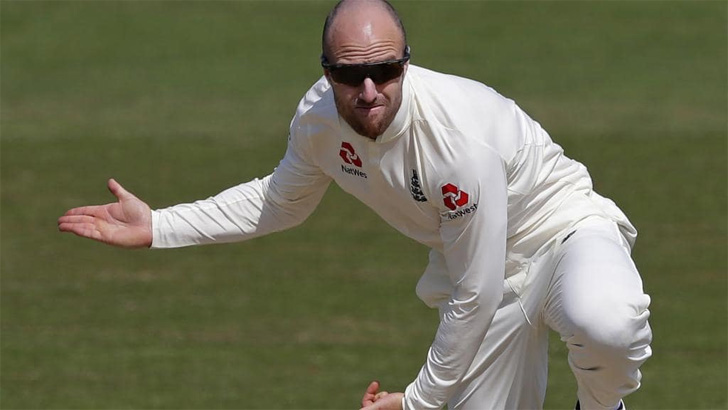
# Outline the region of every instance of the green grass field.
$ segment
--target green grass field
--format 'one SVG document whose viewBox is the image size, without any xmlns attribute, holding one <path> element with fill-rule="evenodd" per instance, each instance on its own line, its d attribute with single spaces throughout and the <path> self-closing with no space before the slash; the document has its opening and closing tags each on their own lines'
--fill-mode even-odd
<svg viewBox="0 0 728 410">
<path fill-rule="evenodd" d="M 235 184 L 269 173 L 284 153 L 288 125 L 298 99 L 319 76 L 320 29 L 332 2 L 1 1 L 0 8 L 1 195 L 1 298 L 0 407 L 10 409 L 78 409 L 357 408 L 366 385 L 375 378 L 391 391 L 401 390 L 415 377 L 433 336 L 438 317 L 415 297 L 414 286 L 426 264 L 426 249 L 397 233 L 357 202 L 333 186 L 314 215 L 300 228 L 244 243 L 163 251 L 124 251 L 56 232 L 56 218 L 71 207 L 111 201 L 104 182 L 112 176 L 156 208 L 206 197 Z M 641 231 L 634 254 L 652 301 L 653 357 L 644 367 L 643 389 L 627 399 L 629 409 L 728 408 L 726 219 L 728 6 L 724 1 L 470 2 L 395 2 L 408 29 L 414 64 L 481 80 L 514 100 L 543 125 L 570 156 L 588 165 L 599 192 L 617 201 Z M 574 405 L 576 387 L 565 360 L 565 348 L 553 338 L 547 409 L 567 409 Z"/>
</svg>

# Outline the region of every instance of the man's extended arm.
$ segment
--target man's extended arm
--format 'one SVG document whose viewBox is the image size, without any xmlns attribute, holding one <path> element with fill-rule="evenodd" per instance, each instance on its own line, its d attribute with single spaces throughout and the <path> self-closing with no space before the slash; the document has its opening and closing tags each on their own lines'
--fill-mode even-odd
<svg viewBox="0 0 728 410">
<path fill-rule="evenodd" d="M 213 197 L 190 204 L 182 204 L 161 210 L 151 211 L 148 205 L 127 191 L 114 180 L 109 180 L 109 189 L 118 198 L 118 202 L 104 205 L 79 207 L 70 210 L 58 220 L 59 230 L 99 241 L 111 245 L 130 248 L 148 247 L 165 248 L 217 242 L 230 242 L 248 239 L 297 225 L 308 217 L 320 201 L 330 181 L 308 158 L 305 142 L 300 147 L 295 139 L 291 138 L 285 157 L 273 173 L 262 179 L 256 179 L 229 189 Z"/>
<path fill-rule="evenodd" d="M 231 188 L 213 197 L 190 204 L 182 204 L 160 210 L 156 210 L 152 213 L 154 232 L 153 248 L 168 248 L 210 243 L 222 243 L 249 239 L 289 228 L 300 224 L 311 214 L 322 198 L 330 182 L 329 177 L 322 174 L 318 168 L 303 158 L 295 143 L 291 142 L 284 158 L 272 174 Z"/>
</svg>

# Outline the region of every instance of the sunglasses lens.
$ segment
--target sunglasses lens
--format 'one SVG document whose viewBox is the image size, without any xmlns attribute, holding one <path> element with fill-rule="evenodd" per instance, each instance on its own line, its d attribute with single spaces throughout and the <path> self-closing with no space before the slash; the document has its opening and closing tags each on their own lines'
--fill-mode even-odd
<svg viewBox="0 0 728 410">
<path fill-rule="evenodd" d="M 334 81 L 351 86 L 358 86 L 363 82 L 365 78 L 370 78 L 376 84 L 382 84 L 399 77 L 403 71 L 403 64 L 399 63 L 382 63 L 384 64 L 342 66 L 331 70 L 331 75 Z"/>
<path fill-rule="evenodd" d="M 341 67 L 331 71 L 331 75 L 336 82 L 351 86 L 357 86 L 363 82 L 367 74 L 363 67 L 351 66 Z"/>
<path fill-rule="evenodd" d="M 399 77 L 403 70 L 403 65 L 396 63 L 389 64 L 385 64 L 374 66 L 372 71 L 370 73 L 370 77 L 374 83 L 378 84 L 382 84 L 392 80 Z"/>
</svg>

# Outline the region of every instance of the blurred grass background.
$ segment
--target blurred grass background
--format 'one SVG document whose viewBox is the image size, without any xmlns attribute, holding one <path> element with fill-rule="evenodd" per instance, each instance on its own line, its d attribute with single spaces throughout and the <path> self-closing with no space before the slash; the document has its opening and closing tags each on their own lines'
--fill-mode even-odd
<svg viewBox="0 0 728 410">
<path fill-rule="evenodd" d="M 320 27 L 333 2 L 1 1 L 0 6 L 1 268 L 0 289 L 0 407 L 9 409 L 64 408 L 356 408 L 368 382 L 377 378 L 391 391 L 401 390 L 415 377 L 434 333 L 438 317 L 415 298 L 414 286 L 426 263 L 426 249 L 394 232 L 367 209 L 334 187 L 303 227 L 246 243 L 163 251 L 123 251 L 56 232 L 56 220 L 67 208 L 111 201 L 104 182 L 112 176 L 156 208 L 191 201 L 270 172 L 284 153 L 288 125 L 298 99 L 319 76 Z M 643 389 L 627 399 L 629 409 L 728 408 L 726 239 L 727 113 L 727 4 L 721 1 L 473 2 L 395 2 L 408 30 L 414 64 L 483 81 L 517 102 L 549 131 L 570 156 L 588 165 L 599 192 L 617 201 L 641 231 L 634 255 L 652 299 L 653 357 L 644 367 Z M 565 360 L 565 347 L 553 337 L 547 409 L 572 408 L 576 387 Z"/>
</svg>

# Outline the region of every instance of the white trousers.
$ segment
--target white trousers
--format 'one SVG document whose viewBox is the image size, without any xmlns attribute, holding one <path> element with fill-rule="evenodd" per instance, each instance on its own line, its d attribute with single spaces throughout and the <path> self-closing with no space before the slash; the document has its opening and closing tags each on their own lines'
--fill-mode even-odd
<svg viewBox="0 0 728 410">
<path fill-rule="evenodd" d="M 568 348 L 568 361 L 577 381 L 578 397 L 582 409 L 614 409 L 623 397 L 639 389 L 641 376 L 639 368 L 650 355 L 651 331 L 648 322 L 650 297 L 644 293 L 641 278 L 630 256 L 630 248 L 613 222 L 601 219 L 592 219 L 576 227 L 572 235 L 561 237 L 529 263 L 526 286 L 516 292 L 506 286 L 503 300 L 483 343 L 458 392 L 448 404 L 449 409 L 493 410 L 498 409 L 542 409 L 546 390 L 549 328 L 558 332 Z"/>
</svg>

